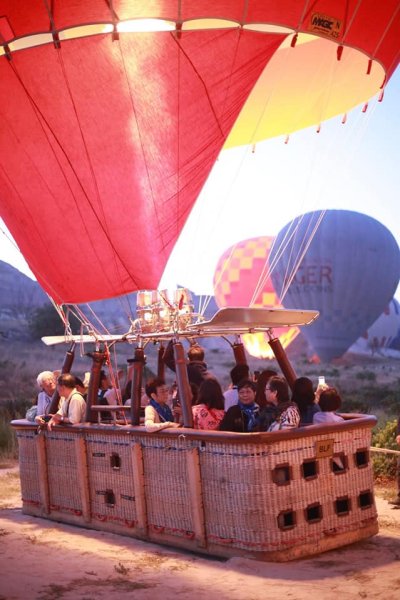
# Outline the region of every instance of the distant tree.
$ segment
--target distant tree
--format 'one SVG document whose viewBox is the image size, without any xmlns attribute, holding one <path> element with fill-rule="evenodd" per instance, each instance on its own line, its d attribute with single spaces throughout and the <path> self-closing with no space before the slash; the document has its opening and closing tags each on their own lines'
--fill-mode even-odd
<svg viewBox="0 0 400 600">
<path fill-rule="evenodd" d="M 53 306 L 50 304 L 35 309 L 29 319 L 28 324 L 30 334 L 33 339 L 39 339 L 44 336 L 55 335 L 63 335 L 65 331 L 64 325 L 57 312 Z M 80 328 L 80 324 L 77 318 L 70 314 L 70 323 L 73 333 L 78 333 Z"/>
</svg>

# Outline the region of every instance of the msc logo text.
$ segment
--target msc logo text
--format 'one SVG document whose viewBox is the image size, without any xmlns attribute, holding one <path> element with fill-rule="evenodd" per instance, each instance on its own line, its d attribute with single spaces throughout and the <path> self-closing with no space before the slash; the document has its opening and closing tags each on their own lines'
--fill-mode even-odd
<svg viewBox="0 0 400 600">
<path fill-rule="evenodd" d="M 307 30 L 317 32 L 328 37 L 337 38 L 339 37 L 342 29 L 342 22 L 335 18 L 319 13 L 314 13 L 311 17 L 311 21 Z"/>
</svg>

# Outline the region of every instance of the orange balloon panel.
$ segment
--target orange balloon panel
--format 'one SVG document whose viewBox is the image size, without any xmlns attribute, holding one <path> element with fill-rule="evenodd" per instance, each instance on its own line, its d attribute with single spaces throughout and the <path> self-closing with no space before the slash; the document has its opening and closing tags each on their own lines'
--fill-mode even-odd
<svg viewBox="0 0 400 600">
<path fill-rule="evenodd" d="M 275 292 L 272 282 L 268 274 L 268 259 L 274 238 L 269 236 L 263 236 L 242 241 L 227 249 L 219 259 L 214 275 L 214 291 L 216 302 L 219 307 L 234 306 L 246 306 L 270 308 L 282 308 L 279 298 Z M 261 358 L 274 358 L 273 354 L 268 343 L 268 336 L 262 333 L 243 335 L 243 342 L 248 352 L 253 356 Z M 279 338 L 285 349 L 299 333 L 299 328 L 280 328 L 274 330 L 274 334 Z"/>
<path fill-rule="evenodd" d="M 300 33 L 295 48 L 290 47 L 291 36 L 287 38 L 265 68 L 242 110 L 225 144 L 225 148 L 255 143 L 275 136 L 287 134 L 322 122 L 337 115 L 342 115 L 356 106 L 364 103 L 379 92 L 385 77 L 382 67 L 374 61 L 370 72 L 367 76 L 368 59 L 363 53 L 345 46 L 340 62 L 337 58 L 337 45 L 327 40 Z"/>
</svg>

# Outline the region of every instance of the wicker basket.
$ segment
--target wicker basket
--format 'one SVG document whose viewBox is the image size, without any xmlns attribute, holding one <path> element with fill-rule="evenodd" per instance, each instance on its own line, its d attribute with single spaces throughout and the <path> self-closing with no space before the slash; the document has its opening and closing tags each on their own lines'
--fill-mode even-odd
<svg viewBox="0 0 400 600">
<path fill-rule="evenodd" d="M 140 427 L 86 424 L 39 431 L 27 421 L 13 421 L 19 444 L 23 509 L 25 513 L 226 557 L 238 555 L 281 561 L 329 550 L 375 534 L 378 530 L 373 491 L 373 478 L 369 450 L 375 417 L 353 415 L 341 423 L 273 433 L 241 434 L 222 432 L 203 432 L 187 429 L 171 430 L 150 434 Z"/>
</svg>

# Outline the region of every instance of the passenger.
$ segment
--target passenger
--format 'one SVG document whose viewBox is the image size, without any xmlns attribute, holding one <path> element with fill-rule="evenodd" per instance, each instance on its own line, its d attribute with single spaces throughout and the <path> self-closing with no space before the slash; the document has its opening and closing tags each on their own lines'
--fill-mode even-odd
<svg viewBox="0 0 400 600">
<path fill-rule="evenodd" d="M 198 402 L 199 390 L 199 386 L 193 383 L 190 383 L 190 386 L 192 394 L 192 402 L 191 400 L 192 406 L 194 406 L 199 403 Z M 213 378 L 209 378 L 212 380 L 213 380 Z M 207 381 L 209 380 L 204 380 Z"/>
<path fill-rule="evenodd" d="M 230 407 L 238 404 L 239 397 L 238 394 L 238 385 L 241 380 L 249 379 L 249 368 L 247 364 L 237 364 L 231 369 L 230 374 L 232 384 L 229 389 L 224 392 L 224 409 L 226 413 Z"/>
<path fill-rule="evenodd" d="M 182 410 L 181 401 L 177 384 L 175 383 L 170 391 L 168 403 L 172 410 L 175 422 L 183 425 L 183 417 Z M 191 397 L 191 403 L 192 409 L 197 403 L 197 401 L 199 392 L 199 388 L 195 383 L 190 383 Z M 210 378 L 211 381 L 217 381 L 215 380 Z"/>
<path fill-rule="evenodd" d="M 85 372 L 83 382 L 84 387 L 87 389 L 89 388 L 91 373 L 89 372 Z"/>
<path fill-rule="evenodd" d="M 60 409 L 53 415 L 48 423 L 48 427 L 51 431 L 53 425 L 62 423 L 67 424 L 76 424 L 84 421 L 86 408 L 86 403 L 81 393 L 78 392 L 76 388 L 76 378 L 71 374 L 67 373 L 59 376 L 57 382 L 57 388 L 61 398 L 63 398 Z"/>
<path fill-rule="evenodd" d="M 238 385 L 238 390 L 239 400 L 237 405 L 235 405 L 228 409 L 220 425 L 220 430 L 226 431 L 243 432 L 250 432 L 257 429 L 258 425 L 259 409 L 258 405 L 255 402 L 255 386 L 254 382 L 248 379 L 244 379 Z"/>
<path fill-rule="evenodd" d="M 284 378 L 276 376 L 270 378 L 265 388 L 266 393 L 267 403 L 274 405 L 277 409 L 277 415 L 275 419 L 268 428 L 269 432 L 295 428 L 299 427 L 300 421 L 300 414 L 297 405 L 293 402 L 290 401 L 289 390 L 288 384 Z"/>
<path fill-rule="evenodd" d="M 56 380 L 52 371 L 45 371 L 40 373 L 37 377 L 37 384 L 41 390 L 38 395 L 37 403 L 37 407 L 35 421 L 41 424 L 45 422 L 44 417 L 48 417 L 52 397 L 56 389 Z"/>
<path fill-rule="evenodd" d="M 313 423 L 314 414 L 320 411 L 320 407 L 315 401 L 315 394 L 312 380 L 306 377 L 300 377 L 295 380 L 292 393 L 292 401 L 297 404 L 300 414 L 300 426 L 309 425 Z"/>
<path fill-rule="evenodd" d="M 178 386 L 176 382 L 175 382 L 170 386 L 168 399 L 167 404 L 171 407 L 169 408 L 174 409 L 175 407 L 180 405 L 180 401 L 178 391 Z"/>
<path fill-rule="evenodd" d="M 147 432 L 155 432 L 163 429 L 180 427 L 180 424 L 174 422 L 173 413 L 167 403 L 169 394 L 169 389 L 162 378 L 155 378 L 146 384 L 146 393 L 149 399 L 149 403 L 145 408 L 145 427 Z"/>
<path fill-rule="evenodd" d="M 220 424 L 224 416 L 224 396 L 220 385 L 217 380 L 211 379 L 203 381 L 199 389 L 197 404 L 192 406 L 193 422 L 194 429 L 209 430 L 215 430 L 219 429 Z"/>
<path fill-rule="evenodd" d="M 319 399 L 320 412 L 315 413 L 313 419 L 313 423 L 316 424 L 339 422 L 343 421 L 342 417 L 336 414 L 336 411 L 341 407 L 341 398 L 337 390 L 331 386 L 321 392 Z"/>
<path fill-rule="evenodd" d="M 264 369 L 259 375 L 257 379 L 256 387 L 256 391 L 255 402 L 260 406 L 260 410 L 267 406 L 267 402 L 266 398 L 265 389 L 267 383 L 272 376 L 277 376 L 277 371 L 270 369 Z"/>
<path fill-rule="evenodd" d="M 115 405 L 120 404 L 121 394 L 120 390 L 122 389 L 121 385 L 124 378 L 124 373 L 123 369 L 119 369 L 115 378 L 114 377 L 115 388 L 113 384 L 109 378 L 109 387 L 104 394 L 104 398 L 109 405 Z"/>
<path fill-rule="evenodd" d="M 204 379 L 214 378 L 212 374 L 208 370 L 207 365 L 204 361 L 204 356 L 205 356 L 203 348 L 197 344 L 192 344 L 189 349 L 187 354 L 188 358 L 187 370 L 189 382 L 200 386 Z M 173 343 L 171 340 L 165 350 L 163 357 L 163 361 L 172 371 L 176 372 L 175 360 L 174 356 Z"/>
<path fill-rule="evenodd" d="M 123 401 L 123 405 L 127 406 L 131 406 L 131 395 L 132 381 L 128 381 L 123 395 L 122 397 Z M 143 410 L 149 403 L 149 398 L 146 393 L 145 388 L 141 388 L 140 406 Z"/>
<path fill-rule="evenodd" d="M 319 405 L 319 398 L 322 391 L 329 389 L 329 386 L 325 383 L 321 383 L 323 384 L 318 384 L 315 394 L 315 403 Z"/>
<path fill-rule="evenodd" d="M 124 390 L 122 394 L 122 400 L 124 405 L 129 406 L 131 405 L 131 399 L 132 385 L 132 381 L 130 378 L 126 383 L 124 387 Z"/>
<path fill-rule="evenodd" d="M 107 393 L 110 389 L 110 381 L 108 376 L 104 370 L 101 370 L 100 375 L 99 386 L 97 395 L 97 399 L 96 403 L 99 405 L 108 405 L 109 403 L 107 399 Z M 111 413 L 107 411 L 101 412 L 101 421 L 108 421 L 112 419 Z"/>
<path fill-rule="evenodd" d="M 78 392 L 84 397 L 84 398 L 86 402 L 87 394 L 87 389 L 83 382 L 79 377 L 75 376 L 75 386 Z"/>
</svg>

